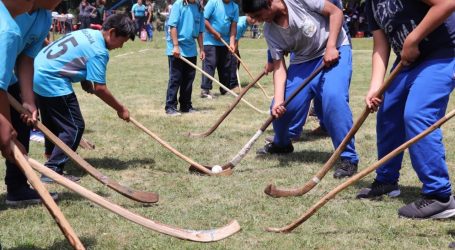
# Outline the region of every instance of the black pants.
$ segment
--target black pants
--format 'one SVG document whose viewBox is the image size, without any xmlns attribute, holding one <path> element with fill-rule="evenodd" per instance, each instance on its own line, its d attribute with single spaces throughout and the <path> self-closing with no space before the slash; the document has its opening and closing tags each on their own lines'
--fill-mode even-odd
<svg viewBox="0 0 455 250">
<path fill-rule="evenodd" d="M 68 95 L 57 97 L 44 97 L 36 94 L 39 103 L 42 121 L 45 126 L 61 140 L 74 151 L 76 151 L 83 134 L 85 126 L 76 95 L 73 93 Z M 57 147 L 48 140 L 46 138 L 45 145 L 45 154 L 51 155 L 45 165 L 56 172 L 62 175 L 64 165 L 68 160 L 68 158 L 61 149 Z"/>
<path fill-rule="evenodd" d="M 177 93 L 180 87 L 180 95 L 179 99 L 180 105 L 180 111 L 187 112 L 192 106 L 191 100 L 192 90 L 192 86 L 195 76 L 195 69 L 181 60 L 172 56 L 168 56 L 169 70 L 169 79 L 167 92 L 166 99 L 166 104 L 165 109 L 177 109 Z M 189 57 L 185 59 L 187 59 L 194 64 L 198 63 L 197 62 L 197 57 Z"/>
<path fill-rule="evenodd" d="M 240 65 L 240 63 L 235 56 L 231 52 L 230 54 L 231 58 L 230 73 L 230 86 L 236 86 L 240 84 L 239 80 L 237 76 L 237 70 L 239 69 Z M 236 50 L 236 54 L 240 59 L 240 55 L 239 50 Z"/>
<path fill-rule="evenodd" d="M 203 62 L 203 70 L 213 77 L 216 69 L 218 73 L 219 80 L 222 84 L 230 89 L 236 87 L 236 85 L 230 86 L 230 80 L 231 62 L 228 48 L 226 46 L 222 46 L 204 45 L 205 59 Z M 212 89 L 212 80 L 202 75 L 201 89 L 208 89 L 206 90 Z"/>
<path fill-rule="evenodd" d="M 139 37 L 140 35 L 140 33 L 144 27 L 146 19 L 146 16 L 138 16 L 134 18 L 136 19 L 135 20 L 136 32 L 138 35 Z"/>
<path fill-rule="evenodd" d="M 20 168 L 13 163 L 5 160 L 6 170 L 5 183 L 7 187 L 7 191 L 10 192 L 13 190 L 18 189 L 25 186 L 28 186 L 26 177 L 20 169 Z M 23 145 L 28 153 L 29 149 L 30 128 L 20 119 L 20 114 L 12 107 L 10 107 L 11 121 L 12 124 L 17 133 L 17 138 L 19 142 Z M 21 103 L 22 101 L 20 95 L 20 87 L 18 82 L 8 88 L 8 92 L 17 100 Z"/>
<path fill-rule="evenodd" d="M 80 28 L 78 29 L 83 29 L 90 28 L 91 22 L 91 17 L 89 16 L 79 16 L 79 20 L 81 23 Z"/>
</svg>

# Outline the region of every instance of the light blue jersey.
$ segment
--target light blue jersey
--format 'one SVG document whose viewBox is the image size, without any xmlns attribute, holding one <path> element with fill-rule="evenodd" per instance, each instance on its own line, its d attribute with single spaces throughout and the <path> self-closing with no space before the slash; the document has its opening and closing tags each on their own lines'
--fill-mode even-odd
<svg viewBox="0 0 455 250">
<path fill-rule="evenodd" d="M 236 39 L 237 41 L 241 39 L 246 31 L 248 27 L 247 18 L 246 16 L 242 16 L 238 18 L 237 29 Z"/>
<path fill-rule="evenodd" d="M 91 81 L 102 84 L 106 84 L 106 67 L 109 60 L 109 53 L 101 32 L 97 30 L 87 29 L 83 29 L 66 35 L 41 50 L 35 59 L 34 68 L 35 68 L 34 77 L 34 91 L 41 96 L 48 97 L 56 97 L 70 94 L 74 92 L 71 83 L 78 82 L 85 79 Z"/>
<path fill-rule="evenodd" d="M 205 20 L 203 14 L 203 12 L 199 10 L 199 6 L 196 2 L 192 3 L 184 4 L 182 0 L 177 0 L 174 4 L 171 12 L 169 17 L 168 24 L 171 27 L 177 27 L 177 35 L 180 52 L 184 57 L 192 57 L 197 56 L 196 38 L 198 38 L 199 34 L 203 32 L 205 28 Z M 172 55 L 173 45 L 172 39 L 169 37 L 167 40 L 167 49 L 166 51 L 167 55 Z"/>
<path fill-rule="evenodd" d="M 43 47 L 43 43 L 49 32 L 51 25 L 52 19 L 51 12 L 45 9 L 38 9 L 31 14 L 27 13 L 22 14 L 16 17 L 15 20 L 19 27 L 21 31 L 22 38 L 22 42 L 20 45 L 19 51 L 27 56 L 31 58 L 35 58 L 36 56 Z M 18 80 L 14 74 L 11 79 L 11 84 L 15 84 Z"/>
<path fill-rule="evenodd" d="M 136 3 L 137 4 L 134 4 L 132 8 L 132 12 L 133 12 L 135 17 L 141 17 L 145 16 L 146 8 L 146 6 L 144 4 L 140 5 Z"/>
<path fill-rule="evenodd" d="M 224 0 L 209 0 L 204 10 L 204 17 L 209 21 L 211 25 L 221 36 L 228 44 L 230 40 L 230 28 L 232 22 L 238 22 L 239 14 L 239 9 L 237 4 L 232 0 L 227 4 L 222 1 Z M 222 42 L 217 40 L 206 30 L 204 33 L 204 45 L 225 46 Z"/>
<path fill-rule="evenodd" d="M 19 27 L 11 16 L 8 10 L 4 5 L 2 1 L 0 1 L 0 89 L 7 91 L 13 74 L 13 71 L 17 56 L 20 50 L 21 37 L 21 33 Z"/>
</svg>

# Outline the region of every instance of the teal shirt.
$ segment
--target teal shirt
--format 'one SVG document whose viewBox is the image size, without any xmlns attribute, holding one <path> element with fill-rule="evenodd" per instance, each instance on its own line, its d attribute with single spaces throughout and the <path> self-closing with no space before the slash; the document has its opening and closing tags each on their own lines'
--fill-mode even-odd
<svg viewBox="0 0 455 250">
<path fill-rule="evenodd" d="M 237 41 L 241 39 L 246 31 L 249 25 L 247 22 L 247 17 L 245 16 L 240 16 L 237 25 L 237 30 L 236 39 Z"/>
<path fill-rule="evenodd" d="M 3 3 L 4 2 L 0 1 L 0 89 L 6 91 L 10 84 L 17 56 L 20 51 L 20 45 L 22 41 L 20 28 L 18 26 Z"/>
<path fill-rule="evenodd" d="M 101 31 L 89 29 L 83 29 L 68 34 L 41 50 L 35 59 L 34 66 L 34 84 L 33 89 L 35 93 L 45 97 L 55 97 L 67 95 L 74 92 L 72 83 L 87 80 L 102 84 L 106 84 L 106 69 L 109 58 L 109 53 L 107 48 Z"/>
<path fill-rule="evenodd" d="M 203 32 L 205 28 L 205 24 L 204 20 L 203 12 L 199 10 L 199 6 L 197 2 L 193 3 L 184 4 L 182 0 L 177 0 L 173 5 L 172 10 L 169 16 L 168 25 L 177 29 L 177 35 L 180 52 L 182 56 L 187 57 L 192 57 L 197 56 L 197 48 L 196 43 L 199 34 Z M 166 54 L 170 56 L 174 47 L 170 35 L 167 41 L 167 47 Z"/>
<path fill-rule="evenodd" d="M 209 0 L 204 9 L 204 15 L 205 19 L 209 21 L 211 25 L 221 36 L 227 43 L 229 43 L 230 37 L 230 31 L 231 23 L 233 22 L 237 23 L 239 16 L 239 9 L 237 4 L 232 0 L 227 4 L 222 1 L 224 0 Z M 204 34 L 204 45 L 226 46 L 222 42 L 215 39 L 209 32 L 205 31 Z"/>
<path fill-rule="evenodd" d="M 147 7 L 143 4 L 139 6 L 136 2 L 136 4 L 134 4 L 132 8 L 132 12 L 134 13 L 135 17 L 141 17 L 145 16 L 146 8 Z"/>
</svg>

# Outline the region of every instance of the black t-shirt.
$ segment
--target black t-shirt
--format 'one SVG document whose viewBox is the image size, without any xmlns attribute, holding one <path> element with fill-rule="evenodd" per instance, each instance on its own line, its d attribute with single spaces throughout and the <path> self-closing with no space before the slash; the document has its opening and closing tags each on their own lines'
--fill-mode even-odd
<svg viewBox="0 0 455 250">
<path fill-rule="evenodd" d="M 419 0 L 367 0 L 366 5 L 366 14 L 369 24 L 369 29 L 372 31 L 382 29 L 384 32 L 393 50 L 399 59 L 403 44 L 408 34 L 420 23 L 427 13 L 430 8 L 430 6 Z M 455 13 L 452 13 L 446 21 L 420 42 L 419 47 L 421 54 L 420 59 L 429 57 L 434 58 L 442 58 L 455 57 Z"/>
</svg>

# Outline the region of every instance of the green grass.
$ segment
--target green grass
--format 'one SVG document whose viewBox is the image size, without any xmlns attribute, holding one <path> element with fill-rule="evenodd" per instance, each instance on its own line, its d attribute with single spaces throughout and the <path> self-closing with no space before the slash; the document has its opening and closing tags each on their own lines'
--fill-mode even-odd
<svg viewBox="0 0 455 250">
<path fill-rule="evenodd" d="M 330 139 L 309 137 L 307 142 L 295 144 L 295 152 L 290 156 L 258 158 L 253 151 L 264 145 L 261 138 L 230 177 L 206 177 L 188 174 L 188 164 L 173 155 L 141 131 L 117 118 L 116 113 L 94 96 L 87 95 L 77 84 L 75 87 L 86 123 L 85 137 L 96 144 L 95 151 L 79 150 L 79 154 L 105 174 L 134 189 L 159 192 L 161 199 L 157 205 L 147 206 L 131 201 L 105 187 L 70 163 L 66 168 L 69 173 L 82 176 L 82 185 L 118 204 L 154 220 L 184 228 L 203 229 L 222 226 L 232 219 L 237 219 L 242 227 L 242 231 L 225 240 L 207 245 L 180 240 L 151 231 L 129 222 L 56 185 L 48 187 L 61 193 L 59 206 L 85 245 L 91 249 L 423 249 L 445 249 L 455 236 L 453 221 L 415 221 L 398 219 L 396 209 L 418 198 L 421 185 L 413 171 L 407 153 L 404 160 L 401 181 L 403 195 L 399 198 L 380 201 L 362 201 L 354 199 L 356 192 L 372 181 L 373 174 L 341 193 L 291 234 L 274 234 L 263 231 L 266 226 L 282 226 L 295 219 L 327 192 L 337 186 L 341 181 L 331 178 L 331 171 L 316 188 L 303 197 L 275 199 L 267 197 L 262 190 L 270 182 L 289 187 L 300 185 L 312 177 L 332 153 L 333 147 Z M 178 117 L 168 117 L 163 113 L 168 76 L 167 59 L 164 52 L 163 33 L 156 33 L 154 43 L 130 42 L 123 49 L 112 51 L 108 71 L 108 85 L 113 94 L 129 108 L 132 116 L 183 153 L 202 164 L 222 164 L 230 160 L 251 137 L 267 117 L 242 104 L 233 112 L 212 136 L 202 139 L 189 138 L 182 135 L 188 131 L 203 132 L 219 117 L 233 99 L 228 96 L 220 96 L 214 100 L 199 99 L 200 73 L 195 79 L 193 93 L 193 105 L 202 112 Z M 0 185 L 0 241 L 5 249 L 67 249 L 71 248 L 43 206 L 11 208 L 4 205 L 5 185 Z M 354 69 L 351 87 L 351 105 L 355 120 L 364 109 L 363 98 L 368 88 L 371 69 L 371 39 L 354 39 Z M 361 158 L 360 169 L 376 161 L 375 118 L 373 114 L 356 135 L 356 147 Z M 241 56 L 254 74 L 258 74 L 265 64 L 265 40 L 242 39 L 241 44 Z M 451 122 L 444 126 L 447 160 L 451 171 L 455 165 L 455 123 Z M 246 99 L 264 111 L 270 104 L 256 87 L 247 94 Z M 43 145 L 32 142 L 30 156 L 43 162 Z M 270 95 L 273 90 L 270 75 L 260 81 Z M 318 123 L 310 118 L 304 132 L 316 127 Z M 240 73 L 243 84 L 248 84 L 247 74 L 242 69 Z M 455 108 L 452 100 L 448 109 Z M 273 134 L 270 128 L 265 135 Z M 2 169 L 0 178 L 5 177 Z"/>
</svg>

